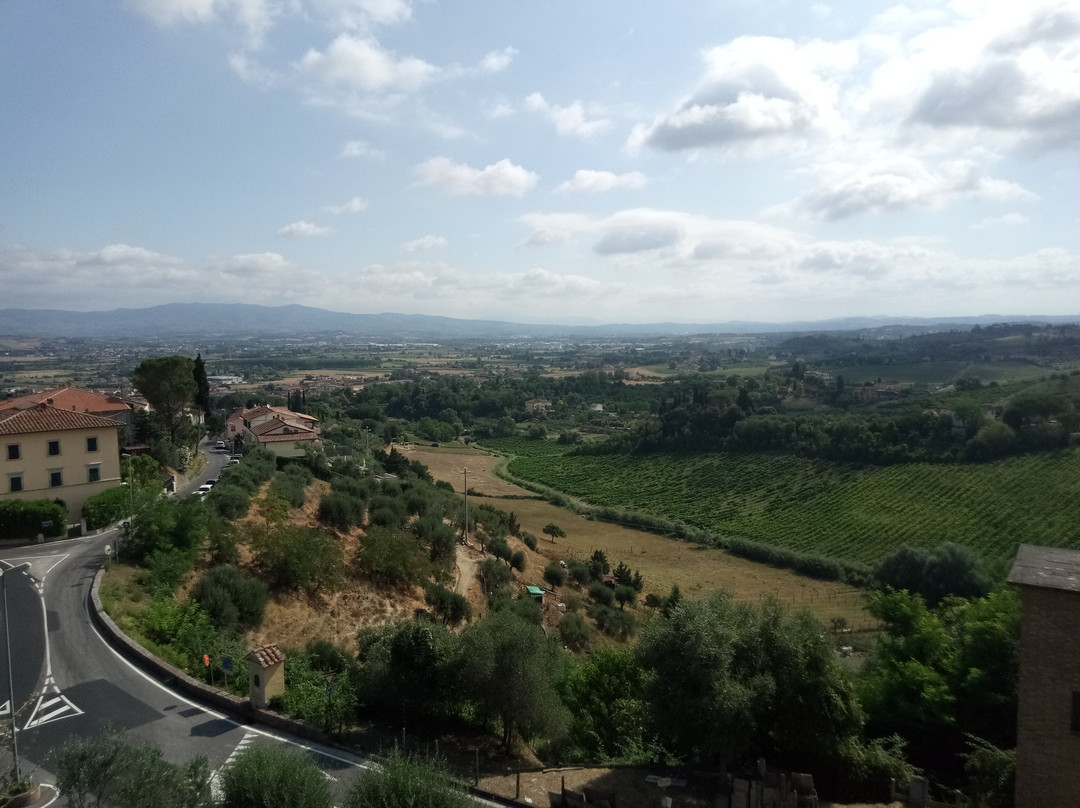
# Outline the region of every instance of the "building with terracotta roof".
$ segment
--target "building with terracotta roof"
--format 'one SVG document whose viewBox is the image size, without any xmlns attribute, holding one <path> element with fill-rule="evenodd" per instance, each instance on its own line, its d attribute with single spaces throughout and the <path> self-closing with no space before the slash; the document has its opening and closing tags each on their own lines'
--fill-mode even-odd
<svg viewBox="0 0 1080 808">
<path fill-rule="evenodd" d="M 0 499 L 28 500 L 59 499 L 67 506 L 69 523 L 80 522 L 83 505 L 87 499 L 120 483 L 119 430 L 120 422 L 97 414 L 40 403 L 25 403 L 20 407 L 3 407 L 0 411 Z"/>
<path fill-rule="evenodd" d="M 0 411 L 25 408 L 27 405 L 44 404 L 68 411 L 91 414 L 117 421 L 130 427 L 132 423 L 132 404 L 119 397 L 68 386 L 63 387 L 0 401 Z"/>
<path fill-rule="evenodd" d="M 262 405 L 234 413 L 226 421 L 226 435 L 233 440 L 239 439 L 260 444 L 280 457 L 304 457 L 306 446 L 319 447 L 318 419 L 306 414 L 293 412 L 284 407 L 273 407 Z"/>
</svg>

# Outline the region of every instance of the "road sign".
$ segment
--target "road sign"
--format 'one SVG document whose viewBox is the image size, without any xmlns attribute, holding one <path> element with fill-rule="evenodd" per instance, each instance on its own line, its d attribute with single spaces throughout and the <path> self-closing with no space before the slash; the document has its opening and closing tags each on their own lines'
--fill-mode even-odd
<svg viewBox="0 0 1080 808">
<path fill-rule="evenodd" d="M 210 660 L 209 655 L 205 654 L 203 656 L 204 665 L 208 668 L 210 664 Z"/>
<path fill-rule="evenodd" d="M 111 557 L 111 556 L 113 552 L 113 548 L 109 545 L 107 544 L 104 549 L 105 555 L 109 557 Z"/>
<path fill-rule="evenodd" d="M 221 666 L 223 671 L 227 674 L 231 674 L 234 672 L 233 661 L 233 657 L 226 655 L 222 657 Z"/>
</svg>

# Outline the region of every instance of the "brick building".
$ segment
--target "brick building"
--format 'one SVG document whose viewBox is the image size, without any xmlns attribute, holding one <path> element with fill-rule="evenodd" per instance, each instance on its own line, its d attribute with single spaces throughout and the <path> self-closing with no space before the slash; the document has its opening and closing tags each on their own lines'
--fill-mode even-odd
<svg viewBox="0 0 1080 808">
<path fill-rule="evenodd" d="M 1022 607 L 1018 717 L 1016 808 L 1080 805 L 1080 551 L 1021 545 L 1008 579 L 1020 591 Z"/>
</svg>

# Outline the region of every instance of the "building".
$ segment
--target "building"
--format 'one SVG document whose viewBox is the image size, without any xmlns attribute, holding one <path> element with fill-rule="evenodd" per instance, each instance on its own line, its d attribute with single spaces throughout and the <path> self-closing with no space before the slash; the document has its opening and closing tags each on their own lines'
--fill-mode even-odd
<svg viewBox="0 0 1080 808">
<path fill-rule="evenodd" d="M 23 409 L 28 405 L 44 404 L 68 411 L 86 413 L 110 419 L 131 427 L 133 422 L 132 418 L 133 406 L 122 398 L 68 386 L 0 401 L 0 411 Z"/>
<path fill-rule="evenodd" d="M 319 439 L 318 420 L 312 416 L 291 411 L 284 407 L 271 407 L 263 405 L 237 412 L 228 418 L 226 424 L 226 436 L 232 440 L 242 440 L 247 443 L 258 443 L 277 455 L 283 457 L 304 457 L 306 447 L 316 448 L 321 445 Z"/>
<path fill-rule="evenodd" d="M 1076 805 L 1080 795 L 1080 551 L 1021 545 L 1008 579 L 1020 592 L 1022 606 L 1019 677 L 1016 794 L 1016 808 Z"/>
<path fill-rule="evenodd" d="M 119 422 L 99 415 L 38 403 L 0 410 L 0 500 L 11 499 L 27 500 L 60 499 L 67 505 L 69 524 L 80 522 L 83 503 L 92 496 L 118 485 L 120 481 Z"/>
</svg>

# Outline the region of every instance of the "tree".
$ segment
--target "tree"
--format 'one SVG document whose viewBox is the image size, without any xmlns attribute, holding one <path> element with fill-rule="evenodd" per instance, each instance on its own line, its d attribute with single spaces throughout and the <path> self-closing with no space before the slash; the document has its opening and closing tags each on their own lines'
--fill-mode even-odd
<svg viewBox="0 0 1080 808">
<path fill-rule="evenodd" d="M 549 536 L 550 540 L 554 543 L 557 538 L 565 538 L 567 535 L 561 527 L 554 523 L 549 523 L 544 527 L 542 531 L 544 534 Z"/>
<path fill-rule="evenodd" d="M 333 589 L 340 585 L 344 577 L 344 562 L 341 546 L 333 536 L 321 530 L 293 525 L 277 525 L 254 537 L 255 562 L 275 588 L 290 590 L 303 590 L 311 594 L 322 588 Z"/>
<path fill-rule="evenodd" d="M 406 755 L 395 749 L 377 769 L 372 769 L 356 779 L 345 801 L 345 808 L 436 808 L 470 808 L 474 803 L 465 791 L 453 783 L 445 769 L 439 764 L 431 760 Z"/>
<path fill-rule="evenodd" d="M 553 561 L 546 566 L 543 571 L 543 578 L 553 589 L 565 585 L 567 574 L 565 569 L 557 562 Z"/>
<path fill-rule="evenodd" d="M 570 740 L 585 760 L 622 760 L 643 753 L 646 743 L 648 708 L 644 701 L 647 673 L 630 649 L 606 649 L 598 651 L 575 665 L 566 678 L 564 689 L 566 703 L 572 717 L 569 733 Z"/>
<path fill-rule="evenodd" d="M 778 602 L 770 602 L 761 608 L 736 602 L 723 590 L 704 601 L 680 600 L 665 610 L 664 617 L 649 623 L 636 649 L 643 666 L 654 673 L 645 691 L 663 744 L 685 757 L 697 754 L 714 762 L 722 774 L 742 754 L 763 754 L 789 764 L 805 764 L 807 751 L 817 756 L 835 755 L 858 727 L 858 711 L 853 692 L 820 625 L 807 615 L 791 617 Z M 802 728 L 808 725 L 816 727 L 812 739 Z"/>
<path fill-rule="evenodd" d="M 132 382 L 153 408 L 154 415 L 163 425 L 169 441 L 174 446 L 187 443 L 188 431 L 183 429 L 184 424 L 190 424 L 188 410 L 198 390 L 194 375 L 195 365 L 191 359 L 179 355 L 146 359 L 137 366 L 132 375 Z"/>
<path fill-rule="evenodd" d="M 179 766 L 163 760 L 161 751 L 154 747 L 130 745 L 123 732 L 106 726 L 96 738 L 75 738 L 67 742 L 59 751 L 56 762 L 58 790 L 72 808 L 206 808 L 213 805 L 210 795 L 208 766 L 205 758 L 194 758 Z"/>
<path fill-rule="evenodd" d="M 194 361 L 193 376 L 196 386 L 196 390 L 194 396 L 194 402 L 202 411 L 205 415 L 209 416 L 210 412 L 210 392 L 208 380 L 205 368 L 205 364 L 200 351 Z"/>
<path fill-rule="evenodd" d="M 501 722 L 503 746 L 508 752 L 517 733 L 527 738 L 540 733 L 552 738 L 561 734 L 569 719 L 555 685 L 561 678 L 565 659 L 560 648 L 547 637 L 542 628 L 523 619 L 511 610 L 500 610 L 490 614 L 482 621 L 466 629 L 462 636 L 462 666 L 465 680 L 471 688 L 475 707 L 480 715 Z"/>
<path fill-rule="evenodd" d="M 333 802 L 327 781 L 310 756 L 279 744 L 250 746 L 235 757 L 219 774 L 223 798 L 221 804 L 222 808 L 265 808 L 270 805 L 276 808 L 332 808 Z"/>
</svg>

